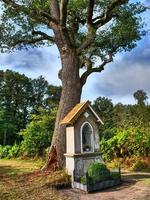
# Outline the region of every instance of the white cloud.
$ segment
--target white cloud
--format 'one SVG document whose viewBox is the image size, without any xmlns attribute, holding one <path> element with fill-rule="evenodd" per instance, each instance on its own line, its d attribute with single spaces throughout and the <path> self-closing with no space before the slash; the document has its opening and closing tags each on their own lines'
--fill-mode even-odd
<svg viewBox="0 0 150 200">
<path fill-rule="evenodd" d="M 57 50 L 56 47 L 52 47 L 50 48 L 34 49 L 27 51 L 17 51 L 13 53 L 9 54 L 0 54 L 0 69 L 7 70 L 5 69 L 9 69 L 17 71 L 25 74 L 29 77 L 35 78 L 41 75 L 43 75 L 49 82 L 50 83 L 57 85 L 60 85 L 60 82 L 57 75 L 61 64 L 60 63 L 59 55 Z"/>
</svg>

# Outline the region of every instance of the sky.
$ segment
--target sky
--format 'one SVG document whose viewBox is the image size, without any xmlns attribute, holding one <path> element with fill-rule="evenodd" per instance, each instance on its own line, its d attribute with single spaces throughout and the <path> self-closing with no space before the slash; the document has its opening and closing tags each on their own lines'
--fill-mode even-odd
<svg viewBox="0 0 150 200">
<path fill-rule="evenodd" d="M 117 55 L 112 63 L 107 65 L 105 69 L 102 73 L 97 74 L 93 74 L 89 77 L 87 82 L 83 89 L 82 96 L 82 101 L 88 100 L 92 101 L 100 96 L 104 96 L 112 100 L 115 104 L 119 102 L 126 104 L 134 104 L 135 102 L 133 95 L 134 92 L 142 88 L 148 94 L 150 103 L 150 31 L 141 41 L 137 43 L 137 47 L 130 52 L 122 53 Z M 0 69 L 3 70 L 10 69 L 21 73 L 27 76 L 32 78 L 36 78 L 42 74 L 50 84 L 57 85 L 62 85 L 58 77 L 58 72 L 61 67 L 60 57 L 56 46 L 52 47 L 35 49 L 31 49 L 27 51 L 15 51 L 14 53 L 6 54 L 0 54 Z M 146 10 L 148 11 L 144 13 L 143 18 L 145 18 L 147 25 L 146 29 L 150 29 L 150 10 Z M 146 5 L 150 6 L 150 0 L 143 0 L 142 2 L 146 3 Z"/>
</svg>

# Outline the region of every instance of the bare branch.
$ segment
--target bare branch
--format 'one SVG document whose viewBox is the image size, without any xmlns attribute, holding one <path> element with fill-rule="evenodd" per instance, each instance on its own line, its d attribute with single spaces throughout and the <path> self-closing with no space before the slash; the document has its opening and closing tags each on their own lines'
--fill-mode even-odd
<svg viewBox="0 0 150 200">
<path fill-rule="evenodd" d="M 54 38 L 53 37 L 48 35 L 45 33 L 41 31 L 37 31 L 33 30 L 32 33 L 32 35 L 39 35 L 43 37 L 43 39 L 48 40 L 52 42 L 54 42 Z"/>
<path fill-rule="evenodd" d="M 95 0 L 89 0 L 88 4 L 87 15 L 87 20 L 88 24 L 92 24 L 93 11 L 95 2 Z"/>
<path fill-rule="evenodd" d="M 89 75 L 96 72 L 100 72 L 104 70 L 104 66 L 108 63 L 112 62 L 113 60 L 113 56 L 111 52 L 108 56 L 110 57 L 106 59 L 102 62 L 102 64 L 97 67 L 92 68 L 88 69 L 87 68 L 87 72 L 86 70 L 82 75 L 80 79 L 83 86 L 85 84 L 87 79 Z"/>
<path fill-rule="evenodd" d="M 46 19 L 50 21 L 48 22 L 52 22 L 56 24 L 57 24 L 57 21 L 55 19 L 51 17 L 51 15 L 46 12 L 42 10 L 40 10 L 39 13 L 40 15 L 46 18 L 48 18 Z"/>
<path fill-rule="evenodd" d="M 96 19 L 100 19 L 94 23 L 95 27 L 98 28 L 101 26 L 102 26 L 108 22 L 114 17 L 114 13 L 113 12 L 115 8 L 119 6 L 127 3 L 129 1 L 127 0 L 113 0 L 111 4 L 107 7 L 101 15 L 94 19 L 95 22 Z"/>
<path fill-rule="evenodd" d="M 67 12 L 67 10 L 68 0 L 61 0 L 60 7 L 60 23 L 64 28 L 66 26 Z"/>
</svg>

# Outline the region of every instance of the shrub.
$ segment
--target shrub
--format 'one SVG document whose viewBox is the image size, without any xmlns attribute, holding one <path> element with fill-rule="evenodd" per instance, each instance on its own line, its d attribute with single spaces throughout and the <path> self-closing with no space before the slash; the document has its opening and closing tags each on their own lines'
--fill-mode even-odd
<svg viewBox="0 0 150 200">
<path fill-rule="evenodd" d="M 110 172 L 107 168 L 105 164 L 96 162 L 95 162 L 91 164 L 88 169 L 88 173 L 89 179 L 91 183 L 97 183 L 97 182 L 106 180 L 110 178 Z"/>
<path fill-rule="evenodd" d="M 23 140 L 21 144 L 21 150 L 20 150 L 23 157 L 34 157 L 38 156 L 41 157 L 45 156 L 45 150 L 50 146 L 53 132 L 55 119 L 56 113 L 57 111 L 55 110 L 51 111 L 51 114 L 45 112 L 40 110 L 41 113 L 38 115 L 32 115 L 32 121 L 28 124 L 27 128 L 21 131 L 20 134 L 21 135 L 23 136 Z"/>
<path fill-rule="evenodd" d="M 85 176 L 84 176 L 80 178 L 80 183 L 84 185 L 86 185 L 87 181 Z"/>
<path fill-rule="evenodd" d="M 10 148 L 8 152 L 8 156 L 6 157 L 11 158 L 15 158 L 19 156 L 20 150 L 20 145 L 14 144 L 16 145 L 14 145 Z"/>
<path fill-rule="evenodd" d="M 143 160 L 138 160 L 133 164 L 131 169 L 134 171 L 141 171 L 143 169 L 147 169 L 148 168 L 148 164 Z"/>
<path fill-rule="evenodd" d="M 11 146 L 7 145 L 8 146 L 1 146 L 0 144 L 0 158 L 7 158 L 9 154 L 9 150 L 11 149 Z"/>
</svg>

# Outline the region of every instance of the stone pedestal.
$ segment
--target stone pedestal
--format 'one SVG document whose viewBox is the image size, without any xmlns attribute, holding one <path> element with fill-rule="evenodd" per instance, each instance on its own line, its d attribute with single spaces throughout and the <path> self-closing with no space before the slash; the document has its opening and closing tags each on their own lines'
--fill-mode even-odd
<svg viewBox="0 0 150 200">
<path fill-rule="evenodd" d="M 96 152 L 92 153 L 76 154 L 67 154 L 67 153 L 65 154 L 66 160 L 66 168 L 68 172 L 69 175 L 73 175 L 74 171 L 74 169 L 76 173 L 77 174 L 75 175 L 80 177 L 85 175 L 88 169 L 89 165 L 95 161 L 100 162 L 102 162 L 102 160 L 99 152 Z"/>
</svg>

